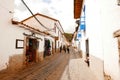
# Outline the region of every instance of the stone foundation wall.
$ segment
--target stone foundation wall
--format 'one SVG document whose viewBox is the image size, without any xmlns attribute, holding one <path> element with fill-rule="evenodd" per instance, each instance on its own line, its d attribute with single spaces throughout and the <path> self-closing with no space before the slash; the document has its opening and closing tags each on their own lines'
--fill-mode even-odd
<svg viewBox="0 0 120 80">
<path fill-rule="evenodd" d="M 13 72 L 23 68 L 23 61 L 24 59 L 23 54 L 16 54 L 14 55 L 9 57 L 9 61 L 8 68 L 9 71 L 13 71 Z"/>
<path fill-rule="evenodd" d="M 26 63 L 27 64 L 25 60 L 26 60 L 26 58 L 24 54 L 16 54 L 14 55 L 13 55 L 9 57 L 9 61 L 8 68 L 6 68 L 10 71 L 14 72 L 26 67 Z M 44 52 L 37 52 L 36 57 L 36 62 L 40 62 L 44 60 L 44 56 L 43 58 Z M 54 54 L 59 53 L 59 49 L 58 48 Z"/>
<path fill-rule="evenodd" d="M 7 67 L 8 71 L 10 71 L 14 72 L 26 67 L 26 63 L 27 64 L 25 60 L 25 55 L 23 54 L 17 54 L 13 55 L 9 57 L 9 61 L 8 68 Z M 43 60 L 44 59 L 43 56 L 43 52 L 38 52 L 36 56 L 36 62 L 39 62 Z"/>
<path fill-rule="evenodd" d="M 60 50 L 58 49 L 57 48 L 55 54 L 58 53 L 60 53 Z"/>
<path fill-rule="evenodd" d="M 44 59 L 43 54 L 44 56 L 44 52 L 38 52 L 37 57 L 37 62 L 39 62 L 43 60 Z"/>
</svg>

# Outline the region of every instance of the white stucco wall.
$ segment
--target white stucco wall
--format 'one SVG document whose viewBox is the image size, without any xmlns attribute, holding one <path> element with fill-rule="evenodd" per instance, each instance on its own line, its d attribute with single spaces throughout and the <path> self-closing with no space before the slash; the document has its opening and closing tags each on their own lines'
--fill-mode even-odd
<svg viewBox="0 0 120 80">
<path fill-rule="evenodd" d="M 24 36 L 23 34 L 24 32 L 29 33 L 30 33 L 29 31 L 22 29 L 24 28 L 19 28 L 18 26 L 12 25 L 11 20 L 13 17 L 13 13 L 11 13 L 8 11 L 14 12 L 14 0 L 3 0 L 5 1 L 0 1 L 0 3 L 4 4 L 2 6 L 2 7 L 0 6 L 1 17 L 0 24 L 0 29 L 1 27 L 0 32 L 1 32 L 0 37 L 1 37 L 0 40 L 0 70 L 4 69 L 10 66 L 13 66 L 13 62 L 14 64 L 15 65 L 16 63 L 16 66 L 12 67 L 14 68 L 15 67 L 18 66 L 16 67 L 20 67 L 23 62 L 23 54 L 24 50 L 22 49 L 16 49 L 16 39 L 19 39 L 24 40 Z"/>
<path fill-rule="evenodd" d="M 0 29 L 1 27 L 0 32 L 1 32 L 0 37 L 1 37 L 0 40 L 0 48 L 1 46 L 0 51 L 0 70 L 6 67 L 6 64 L 8 64 L 9 56 L 7 55 L 11 55 L 11 50 L 10 49 L 14 50 L 15 49 L 15 45 L 15 41 L 12 36 L 14 34 L 12 28 L 14 26 L 9 25 L 11 24 L 12 15 L 14 14 L 8 12 L 11 11 L 13 12 L 14 11 L 13 8 L 14 4 L 13 6 L 13 0 L 8 0 L 10 1 L 5 0 L 4 1 L 0 1 L 1 4 L 2 2 L 2 5 L 0 7 L 1 16 L 0 25 Z M 9 44 L 10 44 L 14 45 L 14 46 L 9 46 Z M 5 6 L 6 5 L 8 6 Z M 21 53 L 21 50 L 20 51 Z"/>
<path fill-rule="evenodd" d="M 102 40 L 101 28 L 100 15 L 100 9 L 99 2 L 96 2 L 96 0 L 86 0 L 85 3 L 86 7 L 86 11 L 85 15 L 86 19 L 86 33 L 85 35 L 82 31 L 81 47 L 83 54 L 83 58 L 86 59 L 86 41 L 88 38 L 89 42 L 89 46 L 90 62 L 90 67 L 96 76 L 98 80 L 104 80 L 103 69 L 103 55 Z"/>
<path fill-rule="evenodd" d="M 86 36 L 87 36 L 89 40 L 89 44 L 90 54 L 94 55 L 95 56 L 101 58 L 99 59 L 103 59 L 103 49 L 101 48 L 102 46 L 102 41 L 101 36 L 102 38 L 101 33 L 101 21 L 100 16 L 101 18 L 100 13 L 100 6 L 98 0 L 94 0 L 92 1 L 86 1 Z"/>
<path fill-rule="evenodd" d="M 113 37 L 113 33 L 118 29 L 120 28 L 120 21 L 119 23 L 120 15 L 119 17 L 120 11 L 120 6 L 117 5 L 117 0 L 86 0 L 86 30 L 87 36 L 89 39 L 89 48 L 90 54 L 102 60 L 104 60 L 104 71 L 114 79 L 112 80 L 119 80 L 120 78 L 119 66 L 118 61 L 118 52 L 117 43 L 117 39 Z M 91 61 L 95 63 L 93 64 L 95 68 L 96 63 L 92 59 Z"/>
<path fill-rule="evenodd" d="M 0 70 L 4 69 L 11 65 L 11 64 L 15 63 L 19 66 L 17 63 L 18 63 L 22 64 L 24 59 L 23 58 L 24 54 L 22 53 L 24 53 L 24 49 L 23 48 L 21 49 L 16 49 L 16 39 L 20 39 L 23 40 L 25 39 L 25 35 L 24 37 L 23 33 L 30 34 L 31 34 L 31 32 L 27 30 L 24 29 L 12 24 L 11 21 L 11 20 L 13 17 L 13 13 L 8 12 L 10 11 L 14 12 L 14 0 L 3 0 L 5 1 L 0 1 L 0 3 L 4 4 L 0 6 L 1 17 L 0 24 L 0 34 L 1 32 L 0 37 Z M 43 52 L 44 50 L 43 43 L 44 45 L 44 40 L 42 41 L 40 40 L 39 52 Z M 43 39 L 44 39 L 44 37 L 39 35 L 36 36 L 39 37 Z"/>
<path fill-rule="evenodd" d="M 41 38 L 37 40 L 39 41 L 39 46 L 38 50 L 39 52 L 43 52 L 44 50 L 44 39 L 45 37 L 41 35 L 37 34 L 36 33 L 36 37 Z"/>
<path fill-rule="evenodd" d="M 18 25 L 14 25 L 11 23 L 11 19 L 13 18 L 14 13 L 10 13 L 13 12 L 14 12 L 14 0 L 3 0 L 5 1 L 0 1 L 0 10 L 1 14 L 0 27 L 0 34 L 1 32 L 0 37 L 0 70 L 4 69 L 10 66 L 12 66 L 13 70 L 15 70 L 15 68 L 20 67 L 22 64 L 23 66 L 23 60 L 26 60 L 24 59 L 23 59 L 25 55 L 24 52 L 24 48 L 20 49 L 16 49 L 16 39 L 18 39 L 25 40 L 26 38 L 23 34 L 23 33 L 30 34 L 31 34 L 31 32 L 23 28 L 18 27 Z M 34 35 L 37 36 L 37 37 L 42 39 L 43 40 L 38 39 L 39 41 L 38 57 L 43 57 L 44 47 L 44 39 L 46 38 L 50 40 L 51 42 L 51 46 L 53 41 L 53 45 L 55 45 L 54 38 L 49 36 L 37 34 Z M 44 24 L 48 27 L 50 28 L 54 28 L 54 24 L 55 22 L 56 21 L 45 18 L 41 17 L 40 20 Z M 37 28 L 39 24 L 35 23 L 35 25 L 32 21 L 28 20 L 28 24 L 33 25 L 32 27 L 36 27 L 37 25 Z M 58 32 L 55 33 L 51 35 L 53 35 L 57 34 L 58 36 Z M 58 28 L 57 31 L 59 31 Z M 41 27 L 40 30 L 42 29 Z M 1 5 L 2 4 L 4 5 Z M 13 66 L 14 65 L 16 66 Z"/>
<path fill-rule="evenodd" d="M 119 71 L 120 67 L 119 69 L 118 58 L 118 49 L 117 38 L 116 40 L 113 36 L 113 33 L 118 29 L 120 29 L 120 21 L 119 23 L 120 15 L 119 17 L 120 11 L 120 6 L 117 5 L 117 0 L 105 0 L 107 1 L 102 0 L 102 2 L 105 2 L 100 4 L 102 4 L 101 8 L 102 22 L 102 33 L 105 33 L 103 37 L 104 41 L 103 39 L 104 49 L 104 58 L 105 68 L 105 72 L 111 75 L 111 77 L 115 80 L 119 80 L 120 78 L 120 73 Z"/>
</svg>

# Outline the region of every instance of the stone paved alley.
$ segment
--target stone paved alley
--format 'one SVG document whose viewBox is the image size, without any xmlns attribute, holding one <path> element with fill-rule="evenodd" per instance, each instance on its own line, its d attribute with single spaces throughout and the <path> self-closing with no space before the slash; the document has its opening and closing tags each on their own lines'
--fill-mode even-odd
<svg viewBox="0 0 120 80">
<path fill-rule="evenodd" d="M 70 54 L 66 53 L 62 52 L 64 53 L 55 54 L 51 56 L 45 58 L 44 61 L 43 61 L 39 63 L 32 64 L 32 65 L 22 70 L 18 71 L 15 73 L 14 73 L 7 71 L 0 72 L 0 80 L 97 80 L 97 79 L 90 69 L 81 57 L 81 54 L 72 49 L 71 50 Z"/>
</svg>

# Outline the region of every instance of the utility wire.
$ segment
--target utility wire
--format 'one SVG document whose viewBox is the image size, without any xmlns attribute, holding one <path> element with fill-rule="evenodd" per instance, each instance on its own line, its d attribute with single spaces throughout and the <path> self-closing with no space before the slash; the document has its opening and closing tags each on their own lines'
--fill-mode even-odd
<svg viewBox="0 0 120 80">
<path fill-rule="evenodd" d="M 41 23 L 33 13 L 27 5 L 23 0 L 21 0 L 23 3 L 25 5 L 32 15 L 40 25 L 44 27 L 45 29 L 49 30 L 49 28 L 48 28 Z"/>
</svg>

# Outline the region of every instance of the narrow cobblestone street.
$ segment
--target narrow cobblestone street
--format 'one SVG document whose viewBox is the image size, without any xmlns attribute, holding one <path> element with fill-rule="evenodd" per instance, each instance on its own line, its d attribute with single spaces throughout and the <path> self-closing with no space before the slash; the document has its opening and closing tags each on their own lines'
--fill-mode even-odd
<svg viewBox="0 0 120 80">
<path fill-rule="evenodd" d="M 90 75 L 91 73 L 91 72 L 87 66 L 86 63 L 84 63 L 81 57 L 81 54 L 77 52 L 72 48 L 69 50 L 71 50 L 69 54 L 67 53 L 63 53 L 65 52 L 55 54 L 45 58 L 42 62 L 33 64 L 30 66 L 22 70 L 15 73 L 7 72 L 0 72 L 0 80 L 84 80 L 82 79 L 87 80 L 98 80 L 95 77 Z M 84 78 L 87 76 L 88 78 Z M 81 62 L 80 63 L 80 64 L 77 63 Z M 85 69 L 86 69 L 88 70 L 83 70 Z M 83 64 L 82 66 L 80 65 Z M 80 70 L 81 68 L 82 70 Z M 85 75 L 86 74 L 88 75 Z M 88 76 L 89 74 L 89 77 Z"/>
<path fill-rule="evenodd" d="M 65 66 L 68 62 L 69 56 L 68 54 L 60 53 L 58 54 L 56 54 L 45 58 L 45 60 L 40 63 L 33 64 L 33 65 L 25 69 L 15 73 L 12 73 L 8 71 L 9 72 L 1 72 L 0 75 L 0 80 L 46 80 L 48 79 L 46 78 L 50 78 L 48 80 L 52 79 L 50 80 L 56 80 L 54 79 L 53 79 L 55 76 L 55 78 L 59 78 L 61 73 L 62 73 L 63 70 L 64 72 L 64 68 Z M 56 75 L 53 76 L 53 74 L 56 74 L 57 71 L 57 75 Z M 51 77 L 52 75 L 52 78 Z M 59 79 L 56 79 L 57 80 Z"/>
<path fill-rule="evenodd" d="M 1 31 L 0 38 L 0 80 L 120 80 L 120 0 L 0 0 L 0 10 L 1 14 L 0 27 L 0 33 Z"/>
</svg>

